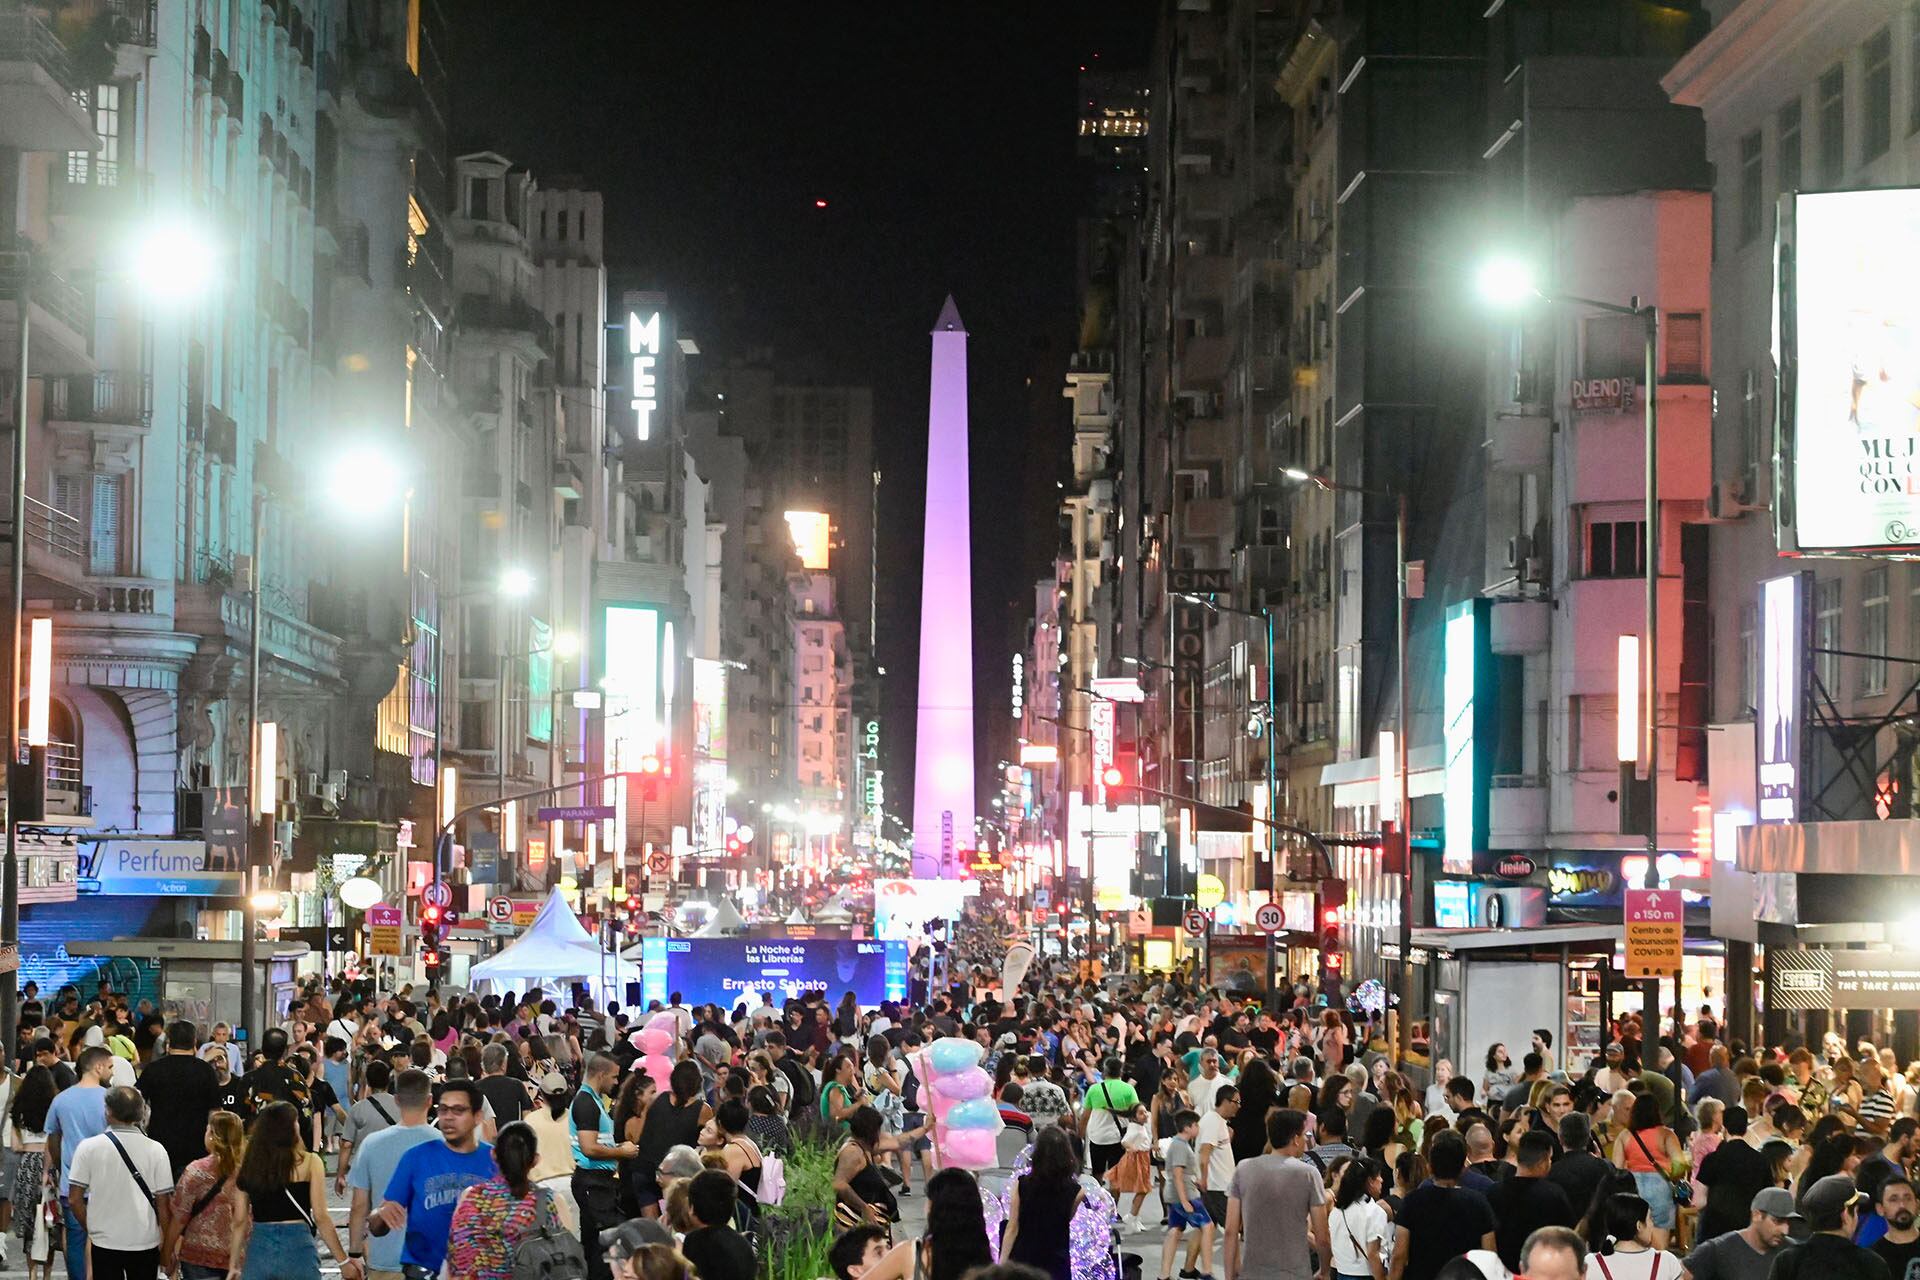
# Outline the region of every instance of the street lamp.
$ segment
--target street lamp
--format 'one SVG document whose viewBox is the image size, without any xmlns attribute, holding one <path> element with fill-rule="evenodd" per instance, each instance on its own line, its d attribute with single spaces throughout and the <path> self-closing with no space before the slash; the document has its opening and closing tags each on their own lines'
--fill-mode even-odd
<svg viewBox="0 0 1920 1280">
<path fill-rule="evenodd" d="M 1541 290 L 1535 271 L 1526 260 L 1510 256 L 1488 258 L 1478 271 L 1477 286 L 1483 300 L 1491 307 L 1509 310 L 1538 301 L 1633 317 L 1643 322 L 1643 394 L 1644 544 L 1643 588 L 1646 638 L 1639 652 L 1640 669 L 1639 758 L 1644 764 L 1647 785 L 1645 888 L 1658 888 L 1658 630 L 1658 595 L 1660 536 L 1658 499 L 1657 308 L 1636 296 L 1624 304 Z M 1649 1025 L 1657 1025 L 1657 997 L 1649 997 L 1646 1014 Z"/>
<path fill-rule="evenodd" d="M 1288 479 L 1313 485 L 1327 492 L 1345 492 L 1367 497 L 1391 497 L 1395 507 L 1396 614 L 1396 727 L 1394 749 L 1398 788 L 1394 835 L 1400 844 L 1401 866 L 1399 944 L 1400 950 L 1400 1016 L 1397 1026 L 1396 1060 L 1404 1062 L 1410 1050 L 1414 979 L 1412 952 L 1412 927 L 1415 905 L 1409 766 L 1410 738 L 1409 650 L 1409 570 L 1407 547 L 1409 508 L 1406 493 L 1398 488 L 1377 488 L 1339 483 L 1326 476 L 1296 468 L 1284 468 L 1282 474 Z M 1378 764 L 1383 771 L 1387 764 L 1383 758 Z"/>
<path fill-rule="evenodd" d="M 22 664 L 27 619 L 24 614 L 28 380 L 31 375 L 31 314 L 34 291 L 34 264 L 31 252 L 19 249 L 8 255 L 17 265 L 17 375 L 13 411 L 9 585 L 11 622 L 8 674 L 9 702 L 4 850 L 0 865 L 0 945 L 17 952 L 19 940 L 19 876 L 17 828 L 22 799 L 20 771 Z M 217 252 L 191 221 L 143 223 L 140 240 L 127 246 L 117 273 L 132 278 L 138 293 L 162 305 L 182 305 L 206 290 L 217 274 Z M 18 1020 L 18 985 L 12 976 L 0 975 L 0 1044 L 12 1048 Z"/>
</svg>

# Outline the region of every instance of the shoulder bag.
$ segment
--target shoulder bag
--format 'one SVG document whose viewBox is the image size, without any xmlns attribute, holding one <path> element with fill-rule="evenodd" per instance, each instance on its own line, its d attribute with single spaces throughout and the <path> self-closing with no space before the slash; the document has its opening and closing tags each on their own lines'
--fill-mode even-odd
<svg viewBox="0 0 1920 1280">
<path fill-rule="evenodd" d="M 119 1139 L 110 1129 L 103 1133 L 116 1151 L 139 1190 L 145 1198 L 158 1224 L 158 1216 L 155 1195 L 135 1165 L 130 1156 Z"/>
<path fill-rule="evenodd" d="M 1663 1163 L 1652 1154 L 1638 1132 L 1629 1129 L 1629 1134 L 1655 1170 L 1661 1172 L 1662 1177 L 1667 1181 L 1674 1203 L 1678 1207 L 1690 1207 L 1693 1197 L 1692 1183 L 1683 1179 L 1676 1180 L 1667 1175 Z"/>
</svg>

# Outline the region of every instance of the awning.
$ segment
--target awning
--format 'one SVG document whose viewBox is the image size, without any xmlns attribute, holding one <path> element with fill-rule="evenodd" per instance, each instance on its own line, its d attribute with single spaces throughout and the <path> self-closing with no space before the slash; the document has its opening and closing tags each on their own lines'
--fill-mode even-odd
<svg viewBox="0 0 1920 1280">
<path fill-rule="evenodd" d="M 1623 936 L 1623 926 L 1603 924 L 1564 924 L 1539 926 L 1523 929 L 1457 929 L 1417 928 L 1412 931 L 1413 945 L 1439 951 L 1462 952 L 1601 944 L 1620 941 Z"/>
<path fill-rule="evenodd" d="M 1334 762 L 1321 767 L 1320 786 L 1334 788 L 1333 804 L 1337 808 L 1377 805 L 1382 774 L 1381 763 L 1376 755 L 1352 760 Z M 1442 795 L 1444 784 L 1444 744 L 1433 744 L 1410 749 L 1408 753 L 1409 768 L 1408 791 L 1410 797 Z"/>
<path fill-rule="evenodd" d="M 1864 820 L 1758 824 L 1739 828 L 1736 861 L 1737 868 L 1751 872 L 1788 872 L 1847 875 L 1896 876 L 1920 874 L 1920 819 Z"/>
</svg>

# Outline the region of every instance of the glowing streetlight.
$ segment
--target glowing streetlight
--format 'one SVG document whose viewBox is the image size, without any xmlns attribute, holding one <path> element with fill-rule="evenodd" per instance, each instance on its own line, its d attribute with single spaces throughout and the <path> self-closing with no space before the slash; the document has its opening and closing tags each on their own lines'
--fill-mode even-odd
<svg viewBox="0 0 1920 1280">
<path fill-rule="evenodd" d="M 358 445 L 349 448 L 329 461 L 326 468 L 325 491 L 329 500 L 336 509 L 356 518 L 374 515 L 397 508 L 405 494 L 405 474 L 392 456 L 371 445 Z"/>
<path fill-rule="evenodd" d="M 534 585 L 533 575 L 528 570 L 518 567 L 511 567 L 502 572 L 498 585 L 499 592 L 502 596 L 512 599 L 521 599 L 530 595 Z"/>
<path fill-rule="evenodd" d="M 1526 303 L 1541 296 L 1535 272 L 1527 262 L 1517 257 L 1501 255 L 1487 259 L 1476 274 L 1476 288 L 1483 301 L 1495 307 L 1510 308 Z"/>
<path fill-rule="evenodd" d="M 125 253 L 127 271 L 141 292 L 154 301 L 173 304 L 189 303 L 207 292 L 219 275 L 219 252 L 214 241 L 198 224 L 182 219 L 167 219 L 146 226 L 128 243 Z"/>
</svg>

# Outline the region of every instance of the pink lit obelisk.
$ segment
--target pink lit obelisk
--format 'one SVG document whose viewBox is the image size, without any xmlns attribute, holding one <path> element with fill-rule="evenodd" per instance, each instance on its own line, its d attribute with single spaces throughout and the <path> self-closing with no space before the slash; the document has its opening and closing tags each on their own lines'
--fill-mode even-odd
<svg viewBox="0 0 1920 1280">
<path fill-rule="evenodd" d="M 972 650 L 966 333 L 953 298 L 948 296 L 932 333 L 914 797 L 912 871 L 916 878 L 958 878 L 960 862 L 954 851 L 973 847 L 975 742 Z"/>
</svg>

